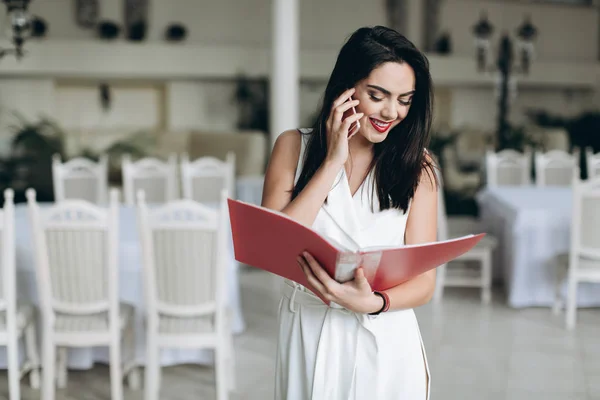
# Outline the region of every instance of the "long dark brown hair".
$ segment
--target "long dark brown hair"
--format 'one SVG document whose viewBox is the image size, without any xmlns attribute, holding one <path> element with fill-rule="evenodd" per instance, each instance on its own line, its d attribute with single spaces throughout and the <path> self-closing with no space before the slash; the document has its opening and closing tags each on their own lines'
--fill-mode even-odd
<svg viewBox="0 0 600 400">
<path fill-rule="evenodd" d="M 436 181 L 432 163 L 425 155 L 424 150 L 429 142 L 432 116 L 433 91 L 428 59 L 408 39 L 393 29 L 381 26 L 361 28 L 354 32 L 341 49 L 326 88 L 318 117 L 309 136 L 301 173 L 292 193 L 292 198 L 296 197 L 304 188 L 324 161 L 327 151 L 327 140 L 326 123 L 334 101 L 346 90 L 355 86 L 360 81 L 368 77 L 374 69 L 387 62 L 407 63 L 413 69 L 415 76 L 415 90 L 407 116 L 396 126 L 390 132 L 384 141 L 374 145 L 374 155 L 371 167 L 375 174 L 374 183 L 381 210 L 395 208 L 406 211 L 418 185 L 422 171 L 427 170 L 432 181 Z"/>
</svg>

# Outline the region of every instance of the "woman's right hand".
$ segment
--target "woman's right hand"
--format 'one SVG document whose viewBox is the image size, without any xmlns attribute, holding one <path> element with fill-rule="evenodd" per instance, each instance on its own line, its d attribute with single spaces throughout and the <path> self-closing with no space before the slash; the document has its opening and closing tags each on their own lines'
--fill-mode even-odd
<svg viewBox="0 0 600 400">
<path fill-rule="evenodd" d="M 342 93 L 334 102 L 328 118 L 326 122 L 327 146 L 327 150 L 326 161 L 332 162 L 338 165 L 342 165 L 346 162 L 349 153 L 348 148 L 348 138 L 350 125 L 359 120 L 365 114 L 361 113 L 353 114 L 342 121 L 344 112 L 359 104 L 358 100 L 348 101 L 354 93 L 356 89 L 352 88 Z"/>
</svg>

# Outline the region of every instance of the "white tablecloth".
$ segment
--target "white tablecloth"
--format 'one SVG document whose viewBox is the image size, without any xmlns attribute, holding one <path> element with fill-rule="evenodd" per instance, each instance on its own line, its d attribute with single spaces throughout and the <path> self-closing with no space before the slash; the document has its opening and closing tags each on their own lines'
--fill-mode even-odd
<svg viewBox="0 0 600 400">
<path fill-rule="evenodd" d="M 144 365 L 145 359 L 145 336 L 144 322 L 145 308 L 143 299 L 141 247 L 139 242 L 135 208 L 126 206 L 121 206 L 120 213 L 119 263 L 120 295 L 121 301 L 134 305 L 136 314 L 136 360 L 139 365 Z M 38 304 L 33 248 L 31 239 L 29 217 L 26 205 L 20 203 L 15 207 L 17 274 L 17 286 L 19 299 L 24 302 Z M 238 263 L 234 260 L 232 243 L 230 249 L 230 259 L 228 279 L 228 298 L 234 314 L 233 329 L 234 333 L 241 333 L 244 329 L 244 322 L 241 309 L 240 301 L 238 275 Z M 213 355 L 211 350 L 165 349 L 161 355 L 161 365 L 170 365 L 187 363 L 212 364 L 213 360 Z M 70 349 L 68 364 L 70 368 L 79 369 L 90 368 L 94 362 L 108 362 L 109 357 L 107 348 L 95 349 Z M 0 368 L 6 368 L 6 353 L 4 347 L 0 351 Z"/>
<path fill-rule="evenodd" d="M 262 200 L 262 196 L 264 176 L 260 175 L 255 176 L 242 176 L 237 178 L 236 183 L 236 190 L 237 198 L 242 201 L 256 205 L 260 205 Z"/>
<path fill-rule="evenodd" d="M 540 188 L 532 187 L 510 187 L 488 188 L 477 194 L 483 229 L 499 238 L 499 245 L 494 258 L 494 276 L 502 278 L 506 287 L 509 305 L 513 307 L 544 306 L 552 306 L 554 299 L 555 269 L 552 263 L 556 255 L 568 252 L 570 240 L 572 193 L 571 188 L 551 187 Z M 578 286 L 578 305 L 583 306 L 600 306 L 600 285 L 583 283 Z M 566 284 L 562 289 L 565 294 Z"/>
</svg>

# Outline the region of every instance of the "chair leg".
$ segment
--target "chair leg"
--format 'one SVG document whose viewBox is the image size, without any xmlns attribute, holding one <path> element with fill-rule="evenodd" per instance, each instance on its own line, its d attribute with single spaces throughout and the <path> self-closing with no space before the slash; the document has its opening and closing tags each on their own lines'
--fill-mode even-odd
<svg viewBox="0 0 600 400">
<path fill-rule="evenodd" d="M 138 367 L 134 365 L 131 368 L 127 374 L 127 384 L 130 390 L 139 390 L 141 387 L 141 380 L 140 371 Z"/>
<path fill-rule="evenodd" d="M 229 391 L 235 391 L 237 386 L 236 374 L 235 369 L 236 364 L 235 361 L 235 355 L 233 341 L 233 334 L 232 330 L 233 320 L 233 313 L 231 309 L 229 309 L 227 323 L 227 353 L 228 373 Z"/>
<path fill-rule="evenodd" d="M 575 278 L 572 273 L 570 273 L 568 283 L 568 291 L 566 309 L 566 325 L 568 329 L 572 329 L 575 327 L 576 319 L 577 297 L 577 282 Z"/>
<path fill-rule="evenodd" d="M 228 372 L 227 367 L 227 351 L 228 353 L 227 345 L 223 339 L 219 339 L 219 343 L 215 352 L 216 359 L 215 368 L 216 389 L 217 395 L 217 400 L 227 400 L 228 398 L 229 385 L 227 381 L 227 376 Z"/>
<path fill-rule="evenodd" d="M 445 283 L 446 272 L 447 264 L 443 264 L 437 268 L 436 279 L 436 285 L 433 299 L 434 303 L 438 303 L 442 300 Z"/>
<path fill-rule="evenodd" d="M 553 315 L 559 315 L 561 310 L 564 306 L 564 301 L 561 292 L 561 287 L 564 280 L 564 266 L 557 262 L 556 261 L 555 270 L 555 297 L 552 309 Z"/>
<path fill-rule="evenodd" d="M 489 304 L 491 301 L 492 265 L 492 256 L 491 251 L 487 251 L 481 261 L 481 265 L 482 293 L 481 292 L 482 298 L 482 304 Z"/>
<path fill-rule="evenodd" d="M 31 370 L 29 374 L 30 386 L 34 389 L 40 389 L 40 359 L 38 350 L 37 339 L 35 329 L 35 325 L 31 322 L 25 329 L 25 336 L 24 338 L 26 355 L 29 362 L 31 366 Z"/>
<path fill-rule="evenodd" d="M 121 360 L 121 338 L 119 333 L 113 333 L 109 350 L 110 366 L 111 400 L 123 400 L 123 392 L 122 377 L 123 379 Z"/>
<path fill-rule="evenodd" d="M 67 366 L 67 347 L 58 347 L 57 350 L 57 387 L 61 389 L 66 388 L 67 382 L 68 373 Z"/>
<path fill-rule="evenodd" d="M 160 350 L 154 333 L 148 333 L 146 349 L 146 361 L 144 381 L 144 400 L 158 400 L 160 391 Z"/>
<path fill-rule="evenodd" d="M 51 336 L 53 332 L 44 332 L 43 343 L 43 356 L 42 363 L 43 361 L 42 376 L 42 393 L 41 400 L 54 400 L 55 396 L 55 378 L 56 356 L 56 349 Z"/>
<path fill-rule="evenodd" d="M 129 388 L 133 390 L 139 390 L 141 385 L 140 371 L 136 364 L 136 344 L 135 339 L 134 318 L 131 318 L 129 323 L 125 330 L 124 335 L 124 346 L 129 354 L 129 358 L 127 361 L 127 366 L 125 367 L 125 371 L 127 378 L 127 383 Z"/>
<path fill-rule="evenodd" d="M 8 377 L 9 395 L 9 399 L 14 400 L 20 400 L 20 371 L 18 350 L 19 340 L 17 333 L 14 329 L 9 329 L 8 336 L 7 350 L 8 366 Z"/>
</svg>

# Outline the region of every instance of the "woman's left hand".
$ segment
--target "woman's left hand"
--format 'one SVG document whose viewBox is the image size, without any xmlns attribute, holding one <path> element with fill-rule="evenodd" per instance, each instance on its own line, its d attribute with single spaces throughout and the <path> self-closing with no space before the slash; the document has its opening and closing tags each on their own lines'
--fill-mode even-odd
<svg viewBox="0 0 600 400">
<path fill-rule="evenodd" d="M 383 306 L 383 299 L 379 296 L 374 294 L 366 278 L 362 267 L 356 268 L 354 279 L 342 284 L 334 280 L 309 253 L 305 252 L 298 258 L 298 262 L 314 291 L 320 294 L 323 298 L 336 303 L 349 310 L 358 313 L 371 313 L 379 311 Z"/>
</svg>

